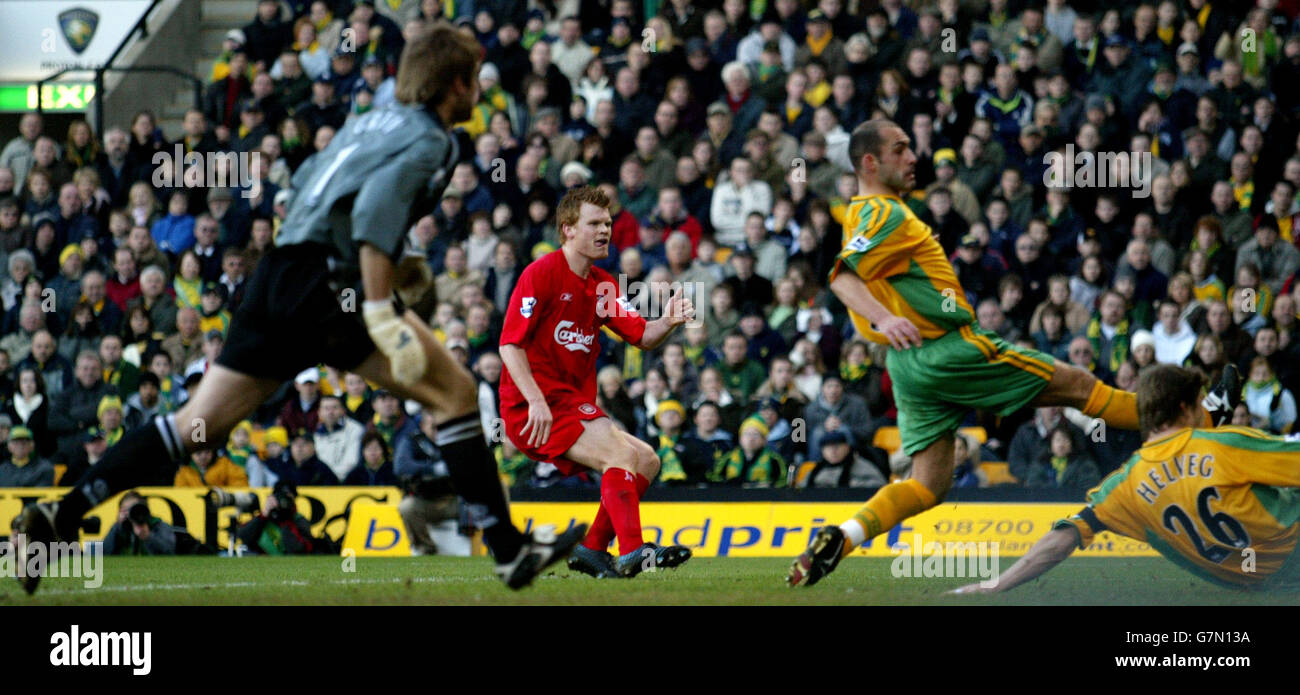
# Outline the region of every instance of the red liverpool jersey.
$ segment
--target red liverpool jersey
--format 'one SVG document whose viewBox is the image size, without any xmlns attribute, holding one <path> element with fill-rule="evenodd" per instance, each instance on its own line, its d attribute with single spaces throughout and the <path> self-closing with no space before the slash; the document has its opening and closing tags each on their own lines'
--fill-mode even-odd
<svg viewBox="0 0 1300 695">
<path fill-rule="evenodd" d="M 641 339 L 647 323 L 619 292 L 618 282 L 607 272 L 592 266 L 587 278 L 580 277 L 571 270 L 562 250 L 556 250 L 531 263 L 522 273 L 509 301 L 500 341 L 501 345 L 516 344 L 524 349 L 534 378 L 548 401 L 561 394 L 579 394 L 594 402 L 596 398 L 596 361 L 599 353 L 598 332 L 606 325 L 626 341 L 636 345 Z M 504 369 L 500 381 L 500 394 L 503 407 L 524 400 L 509 371 Z"/>
</svg>

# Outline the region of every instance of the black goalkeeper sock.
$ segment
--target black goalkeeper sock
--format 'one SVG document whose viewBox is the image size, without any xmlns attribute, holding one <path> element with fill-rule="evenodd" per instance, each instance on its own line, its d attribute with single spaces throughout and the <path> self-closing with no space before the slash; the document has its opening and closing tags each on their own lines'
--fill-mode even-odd
<svg viewBox="0 0 1300 695">
<path fill-rule="evenodd" d="M 60 500 L 55 521 L 56 531 L 63 540 L 78 539 L 80 523 L 87 512 L 116 493 L 141 485 L 173 485 L 177 463 L 185 455 L 182 440 L 176 427 L 174 415 L 156 417 L 153 422 L 130 431 L 75 483 L 70 491 Z"/>
<path fill-rule="evenodd" d="M 497 474 L 495 460 L 485 442 L 481 423 L 476 412 L 439 424 L 435 443 L 441 451 L 457 491 L 467 501 L 470 520 L 484 532 L 484 539 L 497 562 L 508 562 L 516 556 L 525 540 L 524 536 L 513 526 L 501 482 Z"/>
</svg>

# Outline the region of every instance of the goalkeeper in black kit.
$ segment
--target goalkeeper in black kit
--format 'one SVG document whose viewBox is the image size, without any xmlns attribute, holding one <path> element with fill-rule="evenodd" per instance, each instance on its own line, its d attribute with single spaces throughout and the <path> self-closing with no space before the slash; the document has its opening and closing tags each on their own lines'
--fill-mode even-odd
<svg viewBox="0 0 1300 695">
<path fill-rule="evenodd" d="M 438 200 L 461 153 L 447 125 L 466 120 L 478 98 L 477 72 L 482 50 L 474 40 L 442 23 L 408 43 L 400 58 L 395 105 L 364 114 L 341 129 L 326 149 L 304 162 L 294 176 L 286 219 L 272 249 L 257 266 L 231 323 L 226 344 L 190 399 L 177 413 L 158 417 L 127 434 L 56 503 L 30 504 L 13 522 L 15 546 L 22 554 L 26 541 L 76 541 L 82 516 L 116 493 L 137 485 L 170 484 L 178 463 L 207 444 L 195 433 L 206 432 L 207 441 L 224 441 L 234 426 L 301 370 L 322 363 L 360 375 L 403 398 L 416 400 L 437 419 L 437 444 L 449 466 L 452 481 L 495 558 L 497 575 L 512 589 L 525 586 L 546 567 L 564 557 L 587 531 L 582 523 L 557 536 L 543 529 L 526 536 L 515 528 L 480 424 L 474 379 L 433 336 L 428 326 L 393 295 L 409 224 Z M 339 297 L 359 279 L 365 295 L 360 315 Z M 19 578 L 27 592 L 35 591 L 39 576 Z"/>
</svg>

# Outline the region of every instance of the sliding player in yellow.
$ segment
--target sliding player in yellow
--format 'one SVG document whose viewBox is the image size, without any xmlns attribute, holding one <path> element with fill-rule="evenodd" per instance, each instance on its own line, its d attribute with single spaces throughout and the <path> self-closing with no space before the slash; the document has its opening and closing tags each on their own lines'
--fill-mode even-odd
<svg viewBox="0 0 1300 695">
<path fill-rule="evenodd" d="M 1143 446 L 1125 464 L 1088 493 L 1088 505 L 1077 514 L 1059 522 L 989 588 L 974 584 L 956 590 L 952 593 L 988 593 L 1005 591 L 1040 575 L 1090 543 L 1096 533 L 1107 530 L 1149 543 L 1169 560 L 1207 580 L 1228 586 L 1261 588 L 1300 580 L 1300 554 L 1296 553 L 1300 529 L 1300 439 L 1270 436 L 1252 428 L 1229 426 L 1200 430 L 1201 414 L 1195 403 L 1202 383 L 1198 373 L 1168 364 L 1145 370 L 1138 383 L 1138 410 L 1144 432 L 1150 432 Z"/>
<path fill-rule="evenodd" d="M 857 126 L 848 145 L 858 180 L 858 194 L 850 202 L 845 218 L 843 248 L 830 275 L 830 289 L 848 307 L 856 330 L 869 340 L 890 346 L 885 363 L 892 381 L 903 451 L 913 457 L 912 478 L 882 487 L 848 522 L 820 529 L 806 550 L 794 562 L 786 578 L 789 586 L 812 585 L 835 568 L 841 558 L 870 538 L 886 532 L 901 521 L 936 505 L 947 493 L 953 481 L 953 435 L 970 409 L 979 408 L 1005 415 L 1027 406 L 1067 406 L 1104 420 L 1107 427 L 1136 430 L 1138 422 L 1135 394 L 1107 386 L 1087 371 L 1055 361 L 1050 355 L 1012 345 L 979 326 L 950 262 L 929 226 L 917 218 L 900 198 L 914 188 L 916 157 L 903 130 L 889 120 L 875 119 Z M 1211 394 L 1206 403 L 1216 421 L 1230 419 L 1233 405 L 1227 395 L 1239 391 L 1235 370 L 1225 370 L 1226 392 Z"/>
</svg>

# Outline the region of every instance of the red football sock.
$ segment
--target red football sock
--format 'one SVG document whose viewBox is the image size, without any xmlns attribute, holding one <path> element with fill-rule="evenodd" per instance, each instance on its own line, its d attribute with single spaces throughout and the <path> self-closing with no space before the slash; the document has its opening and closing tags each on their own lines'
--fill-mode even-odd
<svg viewBox="0 0 1300 695">
<path fill-rule="evenodd" d="M 638 549 L 643 543 L 639 511 L 638 479 L 631 471 L 611 468 L 602 475 L 601 488 L 602 507 L 607 510 L 613 527 L 618 538 L 620 555 L 631 553 Z"/>
<path fill-rule="evenodd" d="M 616 535 L 614 527 L 603 501 L 599 506 L 597 514 L 582 544 L 589 549 L 599 551 L 607 551 L 610 544 Z M 639 501 L 652 482 L 644 476 L 638 473 L 636 483 L 637 497 Z"/>
</svg>

